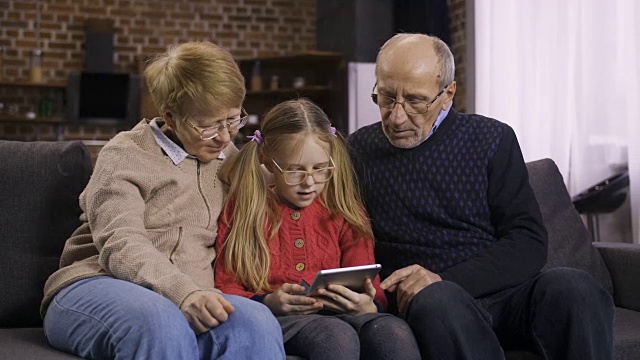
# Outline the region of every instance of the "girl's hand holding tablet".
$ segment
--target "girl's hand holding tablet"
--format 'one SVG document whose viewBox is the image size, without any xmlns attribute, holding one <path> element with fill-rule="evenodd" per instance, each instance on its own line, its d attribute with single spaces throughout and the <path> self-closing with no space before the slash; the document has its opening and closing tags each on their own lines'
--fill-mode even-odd
<svg viewBox="0 0 640 360">
<path fill-rule="evenodd" d="M 280 316 L 283 315 L 300 315 L 316 313 L 323 308 L 323 303 L 318 299 L 302 295 L 295 295 L 305 290 L 304 286 L 288 283 L 284 283 L 284 284 L 268 295 L 264 298 L 263 303 L 270 308 L 274 315 Z"/>
<path fill-rule="evenodd" d="M 376 291 L 370 279 L 364 280 L 364 288 L 367 293 L 357 293 L 341 285 L 329 285 L 325 288 L 317 290 L 317 300 L 323 304 L 325 308 L 340 313 L 346 313 L 355 315 L 359 315 L 367 313 L 377 313 L 377 308 L 373 301 Z"/>
</svg>

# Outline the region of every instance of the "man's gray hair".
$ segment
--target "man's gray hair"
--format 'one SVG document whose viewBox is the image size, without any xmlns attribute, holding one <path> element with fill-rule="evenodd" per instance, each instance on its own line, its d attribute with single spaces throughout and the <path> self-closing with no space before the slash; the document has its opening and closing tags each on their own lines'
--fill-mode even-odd
<svg viewBox="0 0 640 360">
<path fill-rule="evenodd" d="M 429 39 L 433 41 L 433 47 L 437 57 L 440 68 L 439 77 L 440 81 L 439 86 L 441 89 L 453 82 L 455 78 L 455 63 L 453 55 L 447 44 L 436 36 L 414 33 L 400 33 L 387 40 L 378 53 L 376 61 L 376 75 L 377 73 L 377 68 L 381 57 L 389 47 L 392 47 L 397 44 L 404 41 L 409 40 L 425 41 Z"/>
</svg>

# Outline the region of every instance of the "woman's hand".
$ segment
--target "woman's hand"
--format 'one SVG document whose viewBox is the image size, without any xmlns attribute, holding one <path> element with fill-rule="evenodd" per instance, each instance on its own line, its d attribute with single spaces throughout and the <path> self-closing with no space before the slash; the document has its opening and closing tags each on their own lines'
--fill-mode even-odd
<svg viewBox="0 0 640 360">
<path fill-rule="evenodd" d="M 315 313 L 322 309 L 323 306 L 321 302 L 311 297 L 300 295 L 294 295 L 305 290 L 303 286 L 295 284 L 285 283 L 272 293 L 265 296 L 263 303 L 270 308 L 274 315 L 302 315 Z"/>
<path fill-rule="evenodd" d="M 360 294 L 340 285 L 330 285 L 325 289 L 318 289 L 318 300 L 323 303 L 325 308 L 341 313 L 346 313 L 355 315 L 359 315 L 367 313 L 377 313 L 377 308 L 373 302 L 376 292 L 371 280 L 367 279 L 364 284 L 366 293 Z"/>
<path fill-rule="evenodd" d="M 187 296 L 180 307 L 183 313 L 189 322 L 190 326 L 197 335 L 205 332 L 212 328 L 216 327 L 227 320 L 229 314 L 233 312 L 234 308 L 220 293 L 211 291 L 196 291 Z"/>
</svg>

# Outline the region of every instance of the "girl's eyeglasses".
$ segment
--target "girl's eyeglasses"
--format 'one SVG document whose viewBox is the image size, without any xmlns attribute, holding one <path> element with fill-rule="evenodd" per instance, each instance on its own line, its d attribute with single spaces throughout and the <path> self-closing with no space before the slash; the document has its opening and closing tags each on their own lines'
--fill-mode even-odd
<svg viewBox="0 0 640 360">
<path fill-rule="evenodd" d="M 328 181 L 332 176 L 335 170 L 335 165 L 334 160 L 330 157 L 331 166 L 313 170 L 312 171 L 294 170 L 282 170 L 282 169 L 275 160 L 271 159 L 273 163 L 284 176 L 285 183 L 289 185 L 297 185 L 302 183 L 306 180 L 308 176 L 311 176 L 316 183 L 323 183 Z"/>
</svg>

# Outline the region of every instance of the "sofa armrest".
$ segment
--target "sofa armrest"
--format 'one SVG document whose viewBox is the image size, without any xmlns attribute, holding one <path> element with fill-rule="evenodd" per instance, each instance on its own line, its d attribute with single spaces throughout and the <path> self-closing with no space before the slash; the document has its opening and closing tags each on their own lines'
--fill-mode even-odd
<svg viewBox="0 0 640 360">
<path fill-rule="evenodd" d="M 593 242 L 594 246 L 598 249 L 612 277 L 614 294 L 614 299 L 616 306 L 631 310 L 640 311 L 640 275 L 640 244 L 614 243 Z"/>
</svg>

